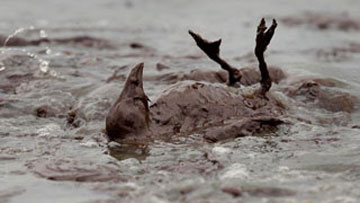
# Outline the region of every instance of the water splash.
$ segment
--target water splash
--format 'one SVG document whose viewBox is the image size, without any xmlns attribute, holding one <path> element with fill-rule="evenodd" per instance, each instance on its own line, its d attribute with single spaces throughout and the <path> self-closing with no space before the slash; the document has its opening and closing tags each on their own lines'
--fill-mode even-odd
<svg viewBox="0 0 360 203">
<path fill-rule="evenodd" d="M 6 49 L 7 43 L 13 38 L 17 35 L 27 30 L 33 30 L 34 28 L 35 27 L 31 26 L 28 28 L 20 28 L 16 30 L 6 38 L 3 44 L 2 51 L 1 49 L 1 54 L 4 54 Z M 6 68 L 4 64 L 2 63 L 4 62 L 0 62 L 0 72 L 5 70 Z"/>
<path fill-rule="evenodd" d="M 40 71 L 44 73 L 48 73 L 49 69 L 49 62 L 44 60 L 41 60 L 40 65 Z"/>
<path fill-rule="evenodd" d="M 51 50 L 49 47 L 46 47 L 46 49 L 45 53 L 48 55 L 50 55 L 52 51 Z"/>
<path fill-rule="evenodd" d="M 0 62 L 0 72 L 4 71 L 6 69 L 4 64 L 1 60 Z M 1 50 L 1 54 L 3 54 L 3 50 Z"/>
<path fill-rule="evenodd" d="M 35 26 L 31 26 L 28 28 L 20 28 L 16 30 L 11 34 L 8 36 L 4 42 L 3 47 L 5 48 L 8 42 L 17 35 L 25 31 L 32 30 L 36 29 L 33 27 Z"/>
<path fill-rule="evenodd" d="M 41 38 L 47 38 L 48 37 L 47 33 L 43 30 L 39 30 L 41 31 L 39 33 Z"/>
<path fill-rule="evenodd" d="M 29 52 L 24 49 L 23 48 L 23 52 L 27 54 L 30 57 L 38 61 L 39 63 L 39 69 L 41 74 L 44 75 L 48 75 L 54 77 L 59 77 L 58 73 L 55 71 L 50 69 L 50 62 L 46 60 L 41 58 L 37 55 L 32 53 L 33 52 Z M 47 49 L 46 53 L 52 51 L 49 49 Z"/>
<path fill-rule="evenodd" d="M 50 70 L 50 62 L 29 51 L 26 49 L 20 49 L 20 51 L 24 53 L 28 56 L 38 61 L 39 63 L 39 69 L 41 74 L 45 75 L 49 75 L 53 77 L 58 77 L 58 75 L 56 71 L 52 70 Z M 5 39 L 1 52 L 3 54 L 4 54 L 6 50 L 11 50 L 11 48 L 6 47 L 7 43 L 13 38 L 17 35 L 23 32 L 28 31 L 35 31 L 35 26 L 31 26 L 27 28 L 20 28 L 16 30 Z M 40 38 L 46 38 L 49 36 L 48 35 L 45 30 L 41 29 L 39 33 Z M 50 55 L 52 51 L 49 47 L 46 47 L 45 53 L 46 55 Z M 6 69 L 5 65 L 1 62 L 0 63 L 0 72 L 5 70 Z"/>
</svg>

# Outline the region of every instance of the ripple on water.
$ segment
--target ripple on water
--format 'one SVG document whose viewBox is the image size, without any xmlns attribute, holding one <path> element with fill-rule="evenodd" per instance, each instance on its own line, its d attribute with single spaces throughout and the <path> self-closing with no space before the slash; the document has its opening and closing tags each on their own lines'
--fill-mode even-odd
<svg viewBox="0 0 360 203">
<path fill-rule="evenodd" d="M 39 159 L 32 162 L 27 165 L 35 174 L 39 176 L 50 180 L 59 181 L 66 181 L 89 182 L 95 182 L 120 181 L 125 181 L 126 177 L 122 175 L 118 167 L 113 165 L 103 164 L 96 164 L 90 161 L 77 161 L 69 159 L 57 159 L 43 160 Z"/>
</svg>

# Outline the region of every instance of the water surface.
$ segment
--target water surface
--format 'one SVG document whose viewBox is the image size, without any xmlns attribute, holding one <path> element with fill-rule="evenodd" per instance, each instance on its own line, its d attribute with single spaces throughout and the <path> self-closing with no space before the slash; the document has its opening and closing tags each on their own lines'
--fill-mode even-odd
<svg viewBox="0 0 360 203">
<path fill-rule="evenodd" d="M 329 78 L 339 84 L 338 89 L 359 97 L 359 51 L 345 51 L 334 54 L 330 51 L 335 48 L 346 48 L 352 43 L 360 43 L 359 30 L 319 29 L 310 23 L 293 26 L 285 25 L 280 19 L 286 17 L 305 18 L 308 12 L 328 16 L 347 16 L 355 21 L 360 21 L 359 1 L 312 1 L 306 0 L 294 2 L 282 0 L 263 1 L 211 1 L 199 0 L 163 1 L 117 1 L 113 0 L 53 1 L 37 0 L 31 1 L 1 1 L 0 16 L 0 34 L 9 36 L 21 27 L 25 30 L 16 36 L 32 39 L 46 36 L 50 38 L 62 38 L 87 35 L 110 41 L 115 48 L 89 47 L 78 44 L 46 44 L 36 47 L 1 48 L 0 63 L 1 88 L 0 95 L 0 202 L 218 202 L 358 202 L 360 198 L 360 134 L 358 129 L 360 114 L 356 111 L 350 114 L 343 112 L 334 113 L 319 109 L 293 106 L 285 97 L 284 101 L 295 115 L 313 121 L 312 123 L 297 121 L 290 129 L 285 127 L 274 134 L 255 137 L 246 137 L 215 144 L 204 144 L 199 134 L 167 141 L 157 141 L 147 146 L 124 146 L 110 153 L 104 133 L 104 118 L 110 105 L 120 92 L 123 85 L 122 79 L 106 82 L 114 73 L 126 76 L 133 65 L 145 61 L 145 76 L 172 72 L 189 72 L 193 69 L 217 70 L 218 66 L 206 58 L 186 32 L 189 28 L 209 39 L 223 38 L 221 55 L 237 67 L 258 65 L 251 54 L 254 48 L 256 25 L 262 17 L 279 19 L 279 25 L 266 56 L 268 63 L 282 68 L 292 79 L 312 77 Z M 170 85 L 161 81 L 144 81 L 145 91 L 152 101 Z M 78 105 L 84 110 L 84 118 L 75 127 L 67 124 L 68 111 Z M 160 73 L 156 68 L 158 62 L 170 67 Z M 141 43 L 145 48 L 135 49 L 130 47 L 131 43 Z M 274 94 L 281 94 L 275 89 L 292 84 L 281 84 L 274 87 Z"/>
</svg>

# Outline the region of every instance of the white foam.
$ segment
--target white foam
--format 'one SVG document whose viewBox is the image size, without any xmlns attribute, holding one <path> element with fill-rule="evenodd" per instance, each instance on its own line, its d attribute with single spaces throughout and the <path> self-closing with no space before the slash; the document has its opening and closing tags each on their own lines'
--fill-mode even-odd
<svg viewBox="0 0 360 203">
<path fill-rule="evenodd" d="M 80 143 L 80 146 L 82 146 L 90 148 L 94 148 L 99 146 L 100 145 L 96 142 L 91 140 L 92 141 L 88 141 Z"/>
<path fill-rule="evenodd" d="M 248 171 L 245 165 L 239 163 L 235 163 L 229 166 L 229 167 L 225 169 L 225 173 L 223 173 L 220 177 L 220 179 L 224 180 L 225 179 L 231 179 L 235 178 L 242 179 L 246 179 L 250 176 L 249 175 Z"/>
<path fill-rule="evenodd" d="M 212 151 L 214 154 L 221 155 L 228 154 L 232 151 L 228 148 L 222 147 L 220 147 L 217 146 L 213 148 Z"/>
<path fill-rule="evenodd" d="M 59 137 L 61 134 L 62 133 L 58 133 L 62 131 L 61 127 L 58 124 L 52 123 L 50 124 L 49 124 L 44 127 L 37 130 L 37 132 L 39 135 L 39 137 Z"/>
</svg>

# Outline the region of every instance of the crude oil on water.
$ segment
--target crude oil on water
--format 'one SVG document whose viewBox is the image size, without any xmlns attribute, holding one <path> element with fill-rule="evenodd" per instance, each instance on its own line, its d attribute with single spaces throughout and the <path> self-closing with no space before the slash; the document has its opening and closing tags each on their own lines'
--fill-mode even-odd
<svg viewBox="0 0 360 203">
<path fill-rule="evenodd" d="M 299 81 L 314 80 L 329 92 L 337 91 L 360 99 L 360 2 L 352 0 L 334 1 L 306 0 L 296 1 L 274 0 L 269 1 L 213 0 L 184 0 L 178 1 L 156 0 L 90 0 L 70 1 L 22 0 L 14 1 L 6 0 L 1 2 L 0 23 L 0 123 L 0 202 L 206 202 L 360 202 L 360 117 L 356 98 L 350 109 L 347 97 L 330 97 L 328 102 L 308 104 L 304 97 L 293 98 L 288 96 L 281 90 L 295 88 Z M 135 145 L 131 144 L 118 146 L 114 143 L 108 143 L 104 132 L 106 115 L 111 105 L 121 92 L 125 80 L 132 67 L 141 62 L 145 62 L 144 75 L 144 88 L 151 101 L 155 101 L 163 91 L 173 85 L 168 79 L 174 76 L 178 78 L 194 69 L 219 70 L 218 65 L 208 59 L 198 48 L 187 32 L 189 28 L 212 40 L 222 38 L 221 55 L 237 67 L 258 67 L 254 52 L 256 27 L 263 16 L 269 21 L 276 17 L 279 25 L 266 53 L 267 63 L 285 70 L 287 78 L 278 84 L 274 84 L 270 92 L 278 98 L 292 116 L 288 118 L 289 125 L 282 126 L 276 132 L 212 143 L 203 142 L 201 133 Z M 20 46 L 11 46 L 16 38 L 26 39 Z M 258 86 L 242 87 L 244 91 Z"/>
</svg>

